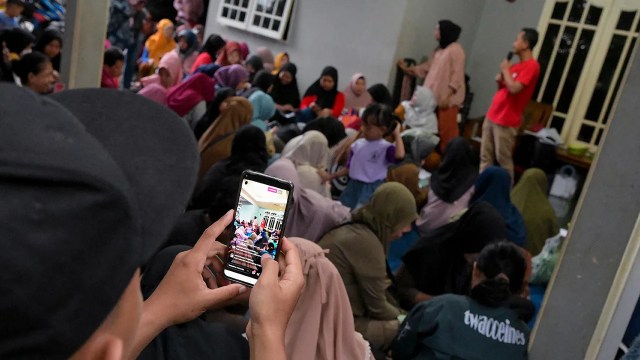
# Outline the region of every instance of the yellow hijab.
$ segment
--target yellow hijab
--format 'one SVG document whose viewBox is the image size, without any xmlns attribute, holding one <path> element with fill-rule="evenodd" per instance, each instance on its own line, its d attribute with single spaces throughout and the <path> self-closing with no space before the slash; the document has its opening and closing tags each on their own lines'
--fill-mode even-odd
<svg viewBox="0 0 640 360">
<path fill-rule="evenodd" d="M 177 48 L 177 44 L 173 38 L 167 38 L 164 33 L 164 29 L 170 26 L 174 26 L 173 22 L 168 19 L 163 19 L 158 22 L 156 32 L 152 35 L 148 39 L 145 44 L 149 54 L 149 58 L 152 59 L 154 64 L 158 64 L 161 57 L 165 54 Z"/>
<path fill-rule="evenodd" d="M 288 53 L 284 52 L 283 52 L 276 54 L 274 61 L 274 69 L 272 70 L 272 74 L 277 76 L 280 70 L 280 68 L 285 64 L 282 62 L 285 55 L 288 59 L 289 57 Z"/>
</svg>

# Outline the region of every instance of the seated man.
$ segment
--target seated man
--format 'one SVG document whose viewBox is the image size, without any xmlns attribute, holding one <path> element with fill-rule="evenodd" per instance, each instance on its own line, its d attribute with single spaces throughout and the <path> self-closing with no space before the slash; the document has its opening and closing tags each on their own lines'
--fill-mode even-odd
<svg viewBox="0 0 640 360">
<path fill-rule="evenodd" d="M 246 291 L 244 287 L 236 285 L 208 288 L 201 274 L 206 263 L 219 270 L 223 265 L 211 258 L 224 253 L 226 247 L 212 240 L 232 221 L 233 213 L 229 212 L 207 230 L 192 250 L 179 254 L 167 274 L 150 297 L 143 305 L 140 289 L 140 268 L 156 251 L 187 202 L 195 183 L 198 162 L 195 143 L 189 129 L 171 112 L 131 93 L 88 89 L 68 91 L 46 98 L 12 85 L 0 84 L 0 115 L 3 130 L 0 134 L 0 192 L 3 196 L 0 211 L 0 238 L 2 242 L 0 285 L 3 295 L 0 300 L 0 358 L 67 358 L 78 359 L 135 358 L 142 348 L 167 326 L 186 322 L 200 315 L 205 309 L 216 307 Z M 284 333 L 303 284 L 300 260 L 294 247 L 285 240 L 283 248 L 287 269 L 283 275 L 290 286 L 278 286 L 278 265 L 266 256 L 262 261 L 264 271 L 250 298 L 252 320 L 247 329 L 255 359 L 285 359 Z"/>
</svg>

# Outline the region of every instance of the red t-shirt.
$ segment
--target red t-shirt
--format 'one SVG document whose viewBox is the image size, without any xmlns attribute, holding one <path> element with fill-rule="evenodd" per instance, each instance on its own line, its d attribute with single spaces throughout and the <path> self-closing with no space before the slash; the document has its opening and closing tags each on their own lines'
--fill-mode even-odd
<svg viewBox="0 0 640 360">
<path fill-rule="evenodd" d="M 526 61 L 515 64 L 511 66 L 510 71 L 514 80 L 524 85 L 524 87 L 518 94 L 511 94 L 505 85 L 501 84 L 499 89 L 495 95 L 486 116 L 490 120 L 499 125 L 510 127 L 520 127 L 524 110 L 533 95 L 539 77 L 540 69 L 539 63 L 534 58 Z"/>
</svg>

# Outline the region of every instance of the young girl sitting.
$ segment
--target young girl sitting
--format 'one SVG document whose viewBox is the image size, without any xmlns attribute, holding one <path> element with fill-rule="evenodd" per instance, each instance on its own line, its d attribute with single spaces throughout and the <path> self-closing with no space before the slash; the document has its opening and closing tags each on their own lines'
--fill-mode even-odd
<svg viewBox="0 0 640 360">
<path fill-rule="evenodd" d="M 351 147 L 346 167 L 336 173 L 325 176 L 329 180 L 344 176 L 348 173 L 350 180 L 340 197 L 340 201 L 346 206 L 356 209 L 367 203 L 377 187 L 381 185 L 386 177 L 388 166 L 402 160 L 406 154 L 400 134 L 400 127 L 396 118 L 388 106 L 379 104 L 371 104 L 365 110 L 362 117 L 362 129 L 364 137 L 355 141 Z M 392 133 L 394 138 L 394 145 L 383 138 Z"/>
</svg>

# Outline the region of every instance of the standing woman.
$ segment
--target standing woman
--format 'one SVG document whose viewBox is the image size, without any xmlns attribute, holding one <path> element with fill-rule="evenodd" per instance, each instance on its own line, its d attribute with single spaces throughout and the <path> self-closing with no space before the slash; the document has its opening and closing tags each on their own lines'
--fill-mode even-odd
<svg viewBox="0 0 640 360">
<path fill-rule="evenodd" d="M 153 61 L 153 65 L 156 66 L 164 55 L 176 49 L 177 44 L 173 38 L 175 28 L 173 22 L 168 19 L 163 19 L 158 22 L 156 32 L 148 38 L 145 43 L 145 47 L 148 52 L 149 59 Z"/>
<path fill-rule="evenodd" d="M 345 102 L 345 109 L 349 112 L 355 112 L 355 115 L 358 115 L 359 111 L 373 102 L 373 100 L 366 87 L 366 80 L 363 74 L 357 73 L 353 75 L 349 84 L 344 90 Z"/>
<path fill-rule="evenodd" d="M 62 34 L 58 31 L 53 29 L 49 29 L 44 31 L 34 46 L 34 50 L 45 54 L 50 60 L 52 64 L 54 70 L 58 72 L 60 71 L 60 67 L 61 51 L 63 43 L 63 38 Z"/>
<path fill-rule="evenodd" d="M 309 87 L 305 93 L 301 103 L 301 112 L 299 118 L 300 122 L 307 122 L 317 117 L 327 117 L 332 116 L 337 118 L 341 115 L 345 102 L 345 98 L 343 93 L 337 90 L 338 84 L 338 73 L 337 69 L 331 66 L 327 66 L 323 70 L 320 78 Z"/>
<path fill-rule="evenodd" d="M 461 32 L 461 27 L 448 20 L 440 20 L 437 25 L 434 34 L 435 39 L 439 42 L 439 45 L 427 62 L 413 67 L 407 67 L 403 60 L 398 60 L 398 66 L 407 74 L 420 77 L 426 76 L 424 86 L 432 91 L 436 98 L 438 105 L 438 120 L 440 141 L 439 150 L 444 152 L 449 141 L 459 135 L 457 116 L 465 98 L 465 83 L 464 78 L 465 54 L 462 47 L 457 41 Z"/>
<path fill-rule="evenodd" d="M 200 66 L 209 64 L 214 63 L 217 59 L 219 53 L 224 47 L 226 43 L 219 35 L 211 34 L 207 39 L 200 50 L 199 54 L 196 59 L 191 69 L 191 73 L 194 73 Z"/>
<path fill-rule="evenodd" d="M 220 115 L 213 124 L 203 135 L 198 142 L 201 160 L 199 175 L 200 180 L 208 170 L 219 161 L 227 158 L 231 155 L 231 151 L 233 140 L 238 129 L 247 124 L 251 121 L 253 111 L 250 102 L 246 99 L 242 97 L 232 97 L 224 101 Z"/>
</svg>

